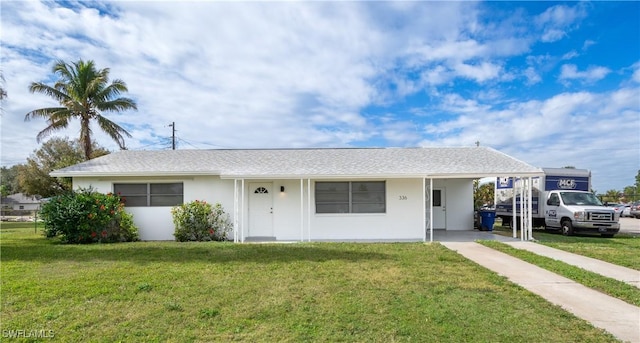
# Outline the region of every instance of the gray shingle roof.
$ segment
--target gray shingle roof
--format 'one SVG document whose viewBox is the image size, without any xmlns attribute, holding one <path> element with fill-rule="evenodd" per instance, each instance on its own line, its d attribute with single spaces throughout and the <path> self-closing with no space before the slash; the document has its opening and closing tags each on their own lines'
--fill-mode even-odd
<svg viewBox="0 0 640 343">
<path fill-rule="evenodd" d="M 333 149 L 262 149 L 240 150 L 176 150 L 154 151 L 121 151 L 52 172 L 51 175 L 60 177 L 103 176 L 200 175 L 219 175 L 224 178 L 240 178 L 263 177 L 275 178 L 354 177 L 449 177 L 518 176 L 539 175 L 541 170 L 493 149 L 485 147 L 469 147 L 447 148 L 355 148 Z"/>
</svg>

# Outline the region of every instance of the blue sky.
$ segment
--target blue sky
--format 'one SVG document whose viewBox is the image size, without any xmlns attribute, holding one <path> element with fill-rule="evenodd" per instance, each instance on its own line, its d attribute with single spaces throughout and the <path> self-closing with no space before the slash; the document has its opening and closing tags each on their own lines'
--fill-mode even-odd
<svg viewBox="0 0 640 343">
<path fill-rule="evenodd" d="M 137 100 L 139 111 L 105 115 L 127 128 L 134 137 L 125 141 L 130 149 L 169 149 L 172 121 L 176 125 L 179 149 L 311 147 L 471 146 L 479 142 L 539 167 L 575 166 L 593 171 L 593 188 L 600 192 L 632 185 L 640 166 L 640 2 L 238 2 L 128 2 L 74 2 L 2 1 L 1 6 L 1 66 L 9 99 L 4 100 L 1 121 L 1 165 L 21 164 L 39 146 L 34 136 L 46 126 L 42 121 L 23 122 L 24 115 L 32 109 L 55 105 L 48 97 L 27 92 L 31 81 L 53 82 L 50 70 L 55 60 L 93 59 L 99 68 L 111 68 L 111 77 L 125 80 L 129 88 L 128 96 Z M 95 129 L 98 142 L 111 150 L 118 147 Z M 75 123 L 57 136 L 77 137 L 79 129 Z"/>
</svg>

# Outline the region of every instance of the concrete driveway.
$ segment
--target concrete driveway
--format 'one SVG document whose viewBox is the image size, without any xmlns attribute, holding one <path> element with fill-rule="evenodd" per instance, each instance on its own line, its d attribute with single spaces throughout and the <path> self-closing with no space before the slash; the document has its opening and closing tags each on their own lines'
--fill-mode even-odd
<svg viewBox="0 0 640 343">
<path fill-rule="evenodd" d="M 591 289 L 576 282 L 506 254 L 474 242 L 457 242 L 445 241 L 441 244 L 486 268 L 506 277 L 511 281 L 576 315 L 590 322 L 596 327 L 604 329 L 623 341 L 628 342 L 640 342 L 640 308 L 613 297 Z M 528 248 L 535 251 L 537 243 L 530 242 L 514 243 L 517 248 Z M 632 269 L 630 276 L 624 276 L 623 278 L 637 280 L 639 272 Z M 548 248 L 554 250 L 555 259 L 562 255 L 574 255 L 556 249 Z M 583 264 L 582 260 L 571 259 L 578 262 Z M 589 264 L 595 264 L 591 260 Z"/>
<path fill-rule="evenodd" d="M 621 226 L 620 233 L 625 233 L 629 234 L 640 235 L 640 219 L 639 219 L 627 217 L 623 218 L 620 218 L 619 223 L 620 221 Z"/>
</svg>

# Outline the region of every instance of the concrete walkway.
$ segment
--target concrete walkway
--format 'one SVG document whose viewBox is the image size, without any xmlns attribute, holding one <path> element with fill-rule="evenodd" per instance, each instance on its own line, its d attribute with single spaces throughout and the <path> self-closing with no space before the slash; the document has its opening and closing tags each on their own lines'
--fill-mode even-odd
<svg viewBox="0 0 640 343">
<path fill-rule="evenodd" d="M 486 268 L 506 277 L 511 281 L 572 313 L 578 317 L 588 321 L 596 327 L 606 330 L 622 341 L 631 342 L 640 342 L 640 307 L 634 306 L 616 298 L 601 293 L 539 267 L 503 253 L 474 242 L 439 242 L 444 246 L 454 251 Z"/>
<path fill-rule="evenodd" d="M 640 288 L 640 271 L 620 266 L 592 258 L 564 251 L 533 242 L 519 241 L 517 242 L 503 242 L 513 247 L 529 251 L 539 255 L 551 258 L 601 275 L 621 281 L 634 286 Z"/>
</svg>

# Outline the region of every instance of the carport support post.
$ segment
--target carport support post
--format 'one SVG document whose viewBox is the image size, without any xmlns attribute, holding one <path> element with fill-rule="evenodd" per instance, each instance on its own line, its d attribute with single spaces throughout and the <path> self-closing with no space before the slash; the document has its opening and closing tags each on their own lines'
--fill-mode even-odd
<svg viewBox="0 0 640 343">
<path fill-rule="evenodd" d="M 430 230 L 430 242 L 433 242 L 433 192 L 433 178 L 430 178 L 430 182 L 429 191 L 430 192 L 429 197 L 429 205 L 430 209 L 429 213 L 430 217 L 429 222 Z"/>
<path fill-rule="evenodd" d="M 311 242 L 311 183 L 310 179 L 311 178 L 307 179 L 307 190 L 308 203 L 307 201 L 308 214 L 307 218 L 308 224 L 307 228 L 308 232 L 308 242 Z"/>
<path fill-rule="evenodd" d="M 512 210 L 511 225 L 513 232 L 513 238 L 517 238 L 517 221 L 516 214 L 517 216 L 516 205 L 516 182 L 515 184 L 516 178 L 514 177 L 516 176 L 512 177 Z"/>
<path fill-rule="evenodd" d="M 240 218 L 241 225 L 240 229 L 241 235 L 241 242 L 244 243 L 244 207 L 245 195 L 244 197 L 245 191 L 245 180 L 241 178 L 241 203 L 242 215 Z"/>
<path fill-rule="evenodd" d="M 520 235 L 521 241 L 525 240 L 525 233 L 524 210 L 523 212 L 524 206 L 524 188 L 525 190 L 524 183 L 524 178 L 521 178 L 520 187 L 520 202 L 519 206 L 520 210 Z"/>
<path fill-rule="evenodd" d="M 528 233 L 529 231 L 528 237 L 530 241 L 532 238 L 533 219 L 532 218 L 532 192 L 533 184 L 532 182 L 533 178 L 529 177 L 528 198 L 528 210 L 527 208 L 528 216 Z"/>
<path fill-rule="evenodd" d="M 423 233 L 423 242 L 426 242 L 427 229 L 426 220 L 426 191 L 427 193 L 426 184 L 426 178 L 422 178 L 422 189 L 424 190 L 422 196 L 423 211 L 422 212 Z"/>
<path fill-rule="evenodd" d="M 238 190 L 237 179 L 234 179 L 234 214 L 233 219 L 234 243 L 238 243 Z"/>
</svg>

